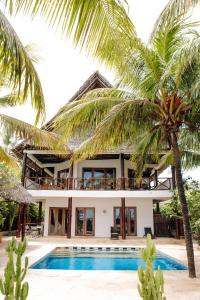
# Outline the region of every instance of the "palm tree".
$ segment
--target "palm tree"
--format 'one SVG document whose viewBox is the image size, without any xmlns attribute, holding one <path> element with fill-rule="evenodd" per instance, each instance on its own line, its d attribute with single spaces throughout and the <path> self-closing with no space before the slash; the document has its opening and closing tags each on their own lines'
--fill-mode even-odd
<svg viewBox="0 0 200 300">
<path fill-rule="evenodd" d="M 1 37 L 0 46 L 0 67 L 1 71 L 0 86 L 0 90 L 5 93 L 6 90 L 7 94 L 1 97 L 0 98 L 0 108 L 4 107 L 12 107 L 16 105 L 21 105 L 30 100 L 33 108 L 36 112 L 35 126 L 40 121 L 44 122 L 45 112 L 45 103 L 41 84 L 37 73 L 32 62 L 37 62 L 37 59 L 34 55 L 30 46 L 23 46 L 16 33 L 4 15 L 0 12 L 0 33 Z M 24 139 L 33 145 L 43 147 L 58 149 L 60 149 L 62 144 L 62 151 L 68 151 L 68 148 L 64 145 L 62 143 L 54 133 L 39 129 L 37 127 L 11 117 L 6 115 L 0 114 L 0 130 L 3 142 L 8 138 L 7 132 L 12 138 L 12 140 L 20 140 Z M 1 142 L 0 151 L 0 160 L 5 162 L 12 167 L 16 167 L 17 162 L 10 151 L 8 144 Z"/>
<path fill-rule="evenodd" d="M 138 176 L 142 172 L 149 153 L 153 153 L 155 161 L 160 159 L 159 153 L 164 149 L 170 150 L 164 158 L 164 163 L 172 157 L 176 172 L 177 186 L 181 202 L 189 272 L 189 277 L 196 277 L 192 237 L 189 217 L 182 176 L 182 168 L 181 159 L 190 166 L 194 163 L 199 166 L 200 120 L 199 116 L 200 106 L 200 87 L 199 83 L 200 65 L 197 46 L 200 36 L 194 29 L 196 23 L 188 23 L 185 19 L 179 18 L 156 31 L 149 44 L 144 44 L 134 34 L 131 40 L 121 32 L 116 33 L 117 40 L 110 39 L 98 53 L 99 58 L 105 62 L 115 72 L 119 82 L 117 88 L 96 90 L 88 93 L 80 100 L 66 104 L 61 110 L 54 123 L 54 131 L 68 140 L 73 136 L 86 137 L 90 136 L 73 155 L 75 160 L 85 159 L 108 149 L 114 149 L 122 145 L 134 145 L 135 150 L 131 158 L 133 165 L 137 167 Z"/>
</svg>

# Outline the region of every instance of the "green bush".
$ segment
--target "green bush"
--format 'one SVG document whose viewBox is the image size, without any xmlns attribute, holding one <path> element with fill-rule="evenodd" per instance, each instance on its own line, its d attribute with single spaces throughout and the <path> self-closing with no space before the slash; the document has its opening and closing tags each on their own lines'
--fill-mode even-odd
<svg viewBox="0 0 200 300">
<path fill-rule="evenodd" d="M 140 283 L 138 285 L 138 290 L 141 298 L 145 300 L 163 300 L 167 299 L 163 296 L 164 292 L 164 282 L 163 273 L 160 269 L 160 267 L 158 267 L 158 271 L 154 272 L 154 261 L 156 254 L 156 249 L 154 244 L 151 239 L 151 237 L 148 233 L 147 238 L 147 242 L 146 247 L 145 249 L 141 251 L 141 254 L 142 258 L 146 265 L 146 269 L 144 271 L 142 267 L 143 266 L 139 266 L 138 271 L 138 275 Z"/>
</svg>

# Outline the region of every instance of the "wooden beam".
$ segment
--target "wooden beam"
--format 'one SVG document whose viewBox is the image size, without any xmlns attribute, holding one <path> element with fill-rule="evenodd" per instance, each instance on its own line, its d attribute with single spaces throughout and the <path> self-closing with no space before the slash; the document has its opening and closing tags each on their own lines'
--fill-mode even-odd
<svg viewBox="0 0 200 300">
<path fill-rule="evenodd" d="M 68 200 L 68 217 L 67 232 L 67 238 L 69 238 L 70 240 L 71 236 L 71 230 L 72 214 L 72 197 L 69 197 Z"/>
<path fill-rule="evenodd" d="M 25 229 L 27 221 L 27 204 L 25 203 L 23 204 L 22 215 L 22 230 L 21 228 L 22 232 L 21 239 L 23 241 L 25 237 Z"/>
<path fill-rule="evenodd" d="M 38 220 L 41 225 L 42 219 L 42 201 L 40 201 L 39 204 L 38 211 L 39 209 L 38 214 Z"/>
<path fill-rule="evenodd" d="M 24 204 L 20 203 L 18 205 L 18 211 L 17 222 L 17 226 L 16 237 L 19 238 L 21 233 L 21 221 L 22 213 L 23 205 Z"/>
<path fill-rule="evenodd" d="M 21 182 L 24 187 L 25 187 L 25 183 L 26 169 L 27 157 L 27 153 L 24 153 L 23 156 L 23 160 L 22 171 Z"/>
<path fill-rule="evenodd" d="M 125 213 L 125 198 L 121 198 L 121 216 L 122 214 L 121 219 L 122 228 L 121 229 L 122 239 L 126 239 L 126 225 L 125 220 L 126 222 Z"/>
</svg>

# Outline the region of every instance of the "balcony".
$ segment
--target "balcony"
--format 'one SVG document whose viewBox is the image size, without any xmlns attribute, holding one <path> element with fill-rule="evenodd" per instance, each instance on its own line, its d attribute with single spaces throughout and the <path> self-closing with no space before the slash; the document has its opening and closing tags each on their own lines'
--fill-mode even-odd
<svg viewBox="0 0 200 300">
<path fill-rule="evenodd" d="M 25 188 L 29 190 L 88 190 L 92 191 L 93 190 L 97 191 L 104 190 L 110 191 L 123 190 L 131 191 L 144 190 L 172 190 L 172 178 L 159 178 L 156 180 L 153 178 L 144 178 L 140 179 L 134 178 L 75 178 L 59 179 L 55 179 L 51 177 L 25 177 Z"/>
</svg>

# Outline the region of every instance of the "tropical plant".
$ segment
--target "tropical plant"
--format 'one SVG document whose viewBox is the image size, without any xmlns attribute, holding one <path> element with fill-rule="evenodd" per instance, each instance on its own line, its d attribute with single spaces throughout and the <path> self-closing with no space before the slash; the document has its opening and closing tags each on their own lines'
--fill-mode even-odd
<svg viewBox="0 0 200 300">
<path fill-rule="evenodd" d="M 30 100 L 33 108 L 36 112 L 35 126 L 40 121 L 44 122 L 45 114 L 45 103 L 41 84 L 37 73 L 32 62 L 37 62 L 37 58 L 34 54 L 31 45 L 24 47 L 16 33 L 3 13 L 0 10 L 0 33 L 1 37 L 0 46 L 0 68 L 1 72 L 0 85 L 1 96 L 0 97 L 0 108 L 11 107 L 18 105 L 22 105 Z M 60 142 L 55 134 L 43 130 L 29 124 L 6 115 L 0 114 L 0 132 L 4 137 L 4 141 L 10 142 L 12 136 L 12 141 L 20 140 L 24 139 L 33 145 L 50 148 L 61 149 L 60 145 L 62 144 L 62 149 L 65 153 L 67 150 L 66 146 Z M 12 167 L 17 164 L 11 152 L 8 144 L 5 143 L 0 146 L 0 160 L 5 162 Z"/>
<path fill-rule="evenodd" d="M 27 246 L 25 241 L 17 243 L 16 239 L 13 238 L 8 244 L 7 249 L 6 249 L 8 257 L 8 261 L 6 267 L 4 271 L 4 278 L 0 278 L 0 290 L 1 294 L 5 296 L 4 300 L 23 300 L 27 299 L 29 286 L 28 282 L 24 282 L 25 277 L 28 269 L 28 257 L 25 257 L 25 260 L 24 267 L 22 267 L 22 257 L 25 252 Z"/>
<path fill-rule="evenodd" d="M 145 300 L 166 300 L 166 297 L 164 297 L 164 280 L 163 273 L 160 269 L 159 265 L 158 268 L 156 272 L 154 272 L 154 262 L 156 255 L 156 249 L 154 243 L 152 242 L 150 234 L 147 234 L 146 248 L 141 251 L 141 256 L 146 265 L 146 269 L 144 271 L 142 266 L 139 266 L 138 271 L 138 275 L 140 283 L 138 285 L 138 290 L 141 298 Z"/>
<path fill-rule="evenodd" d="M 51 28 L 54 27 L 58 28 L 64 36 L 71 36 L 75 44 L 85 48 L 85 49 L 94 55 L 98 49 L 102 47 L 113 37 L 115 37 L 115 30 L 117 29 L 122 31 L 127 35 L 135 33 L 135 30 L 133 25 L 127 14 L 128 6 L 128 0 L 83 0 L 79 1 L 75 0 L 62 0 L 56 1 L 50 0 L 50 2 L 45 0 L 38 1 L 36 0 L 17 0 L 19 1 L 11 0 L 0 0 L 9 10 L 11 15 L 15 13 L 22 12 L 27 15 L 31 15 L 32 18 L 39 15 L 44 18 L 47 23 Z"/>
<path fill-rule="evenodd" d="M 199 34 L 195 29 L 196 23 L 190 23 L 181 17 L 159 29 L 147 45 L 134 35 L 131 39 L 119 31 L 115 35 L 116 39 L 110 39 L 98 53 L 98 57 L 109 67 L 114 70 L 119 81 L 118 88 L 94 90 L 88 93 L 80 100 L 66 104 L 61 110 L 54 123 L 55 132 L 68 139 L 73 136 L 86 137 L 91 134 L 74 154 L 74 160 L 85 159 L 108 149 L 113 149 L 125 144 L 129 146 L 134 144 L 135 150 L 131 158 L 133 165 L 137 166 L 136 170 L 140 176 L 149 154 L 152 154 L 155 161 L 160 159 L 160 153 L 167 153 L 162 159 L 163 163 L 173 163 L 175 167 L 178 191 L 181 202 L 190 277 L 195 277 L 195 269 L 192 236 L 182 176 L 182 163 L 186 167 L 193 164 L 198 165 L 200 161 L 199 148 L 200 137 L 199 133 L 200 123 L 199 114 L 200 104 L 199 97 L 200 93 L 199 78 L 200 64 L 198 52 Z"/>
<path fill-rule="evenodd" d="M 166 25 L 166 23 L 173 22 L 174 18 L 181 15 L 188 15 L 192 10 L 194 8 L 199 4 L 200 4 L 200 0 L 169 0 L 167 4 L 164 8 L 159 17 L 157 20 L 155 27 L 154 32 L 159 28 Z"/>
<path fill-rule="evenodd" d="M 186 194 L 189 212 L 191 226 L 194 237 L 196 237 L 199 243 L 200 243 L 200 200 L 199 202 L 200 196 L 200 183 L 189 178 L 187 178 L 184 183 Z M 161 207 L 161 213 L 167 217 L 170 218 L 175 218 L 182 219 L 181 206 L 180 200 L 177 192 L 175 189 L 172 199 L 166 203 L 164 203 Z"/>
</svg>

